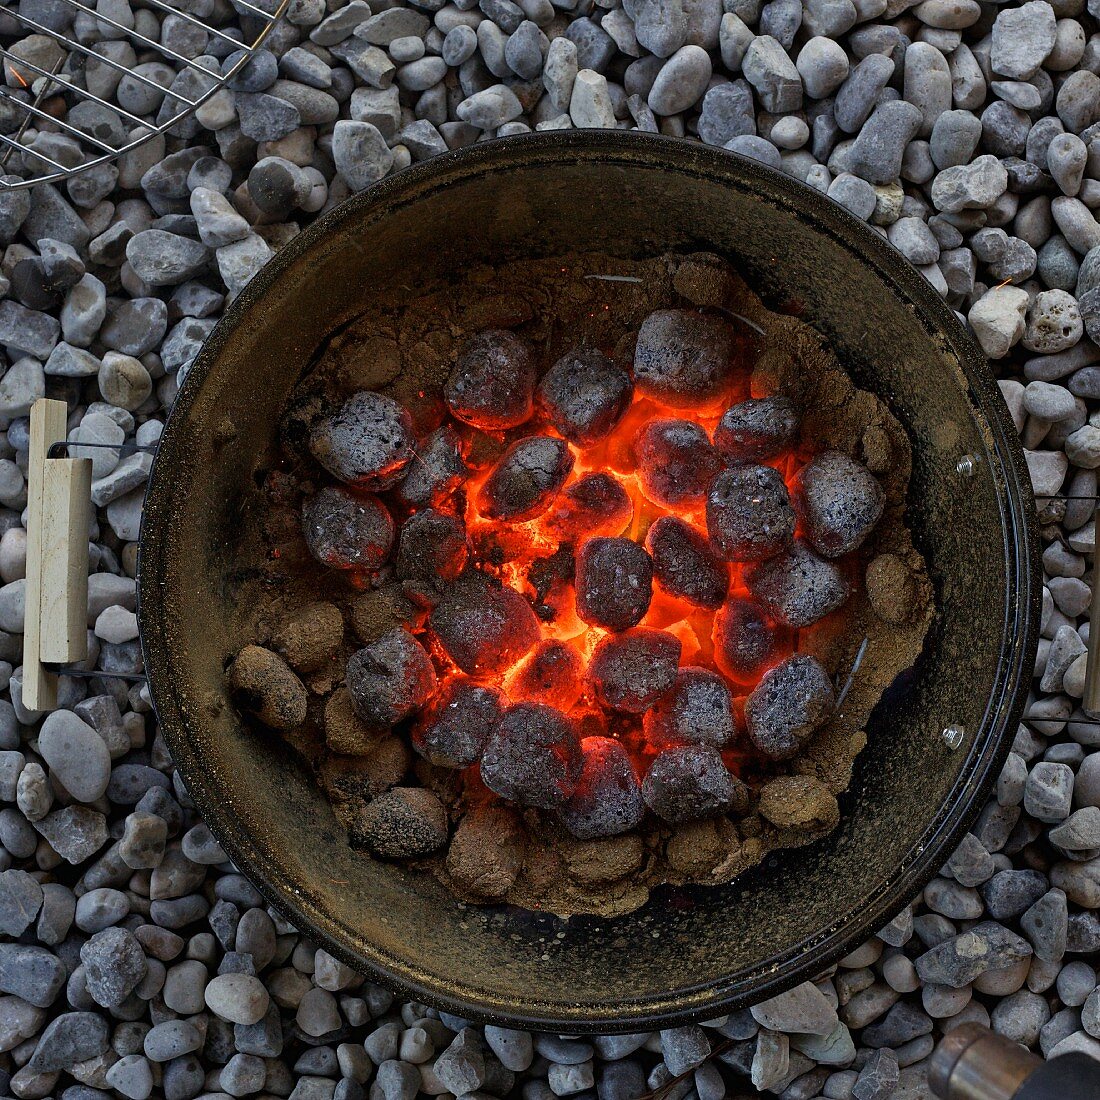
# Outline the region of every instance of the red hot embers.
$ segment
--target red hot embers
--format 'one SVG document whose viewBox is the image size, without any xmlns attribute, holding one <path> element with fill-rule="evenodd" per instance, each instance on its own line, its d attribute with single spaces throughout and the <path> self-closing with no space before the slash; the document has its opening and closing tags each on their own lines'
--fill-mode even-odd
<svg viewBox="0 0 1100 1100">
<path fill-rule="evenodd" d="M 453 777 L 471 821 L 491 806 L 510 805 L 584 841 L 626 834 L 648 822 L 663 827 L 749 811 L 753 781 L 782 772 L 834 713 L 834 687 L 823 665 L 801 650 L 815 624 L 841 606 L 854 588 L 853 556 L 883 514 L 884 490 L 859 460 L 837 450 L 811 454 L 801 446 L 799 408 L 785 396 L 751 396 L 748 343 L 727 316 L 701 310 L 669 309 L 652 312 L 640 325 L 632 359 L 621 348 L 577 346 L 549 358 L 511 331 L 488 329 L 458 348 L 443 393 L 447 413 L 416 439 L 408 412 L 391 399 L 359 392 L 315 421 L 309 443 L 318 464 L 313 493 L 303 502 L 304 536 L 316 561 L 372 583 L 397 583 L 417 612 L 408 623 L 352 653 L 344 673 L 355 716 L 386 746 L 396 736 L 432 767 Z M 422 857 L 429 840 L 444 834 L 433 802 L 431 827 L 418 828 L 407 853 Z M 388 823 L 416 814 L 417 801 L 406 797 Z M 367 838 L 365 844 L 384 853 L 401 847 Z"/>
</svg>

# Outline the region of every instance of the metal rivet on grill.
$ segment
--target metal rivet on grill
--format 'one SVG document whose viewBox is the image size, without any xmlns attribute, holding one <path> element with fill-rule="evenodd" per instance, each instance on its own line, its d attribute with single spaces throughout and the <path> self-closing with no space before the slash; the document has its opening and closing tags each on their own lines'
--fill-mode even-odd
<svg viewBox="0 0 1100 1100">
<path fill-rule="evenodd" d="M 977 460 L 974 455 L 966 454 L 959 459 L 956 465 L 957 472 L 964 477 L 972 477 L 976 473 L 977 465 Z"/>
<path fill-rule="evenodd" d="M 943 729 L 941 735 L 948 748 L 952 750 L 956 750 L 961 747 L 964 742 L 966 737 L 966 733 L 963 727 L 955 725 L 950 725 Z"/>
</svg>

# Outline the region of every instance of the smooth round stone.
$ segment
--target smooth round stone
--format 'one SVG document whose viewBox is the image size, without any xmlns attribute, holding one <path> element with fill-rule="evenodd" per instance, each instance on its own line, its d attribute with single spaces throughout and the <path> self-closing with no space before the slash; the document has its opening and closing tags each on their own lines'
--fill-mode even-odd
<svg viewBox="0 0 1100 1100">
<path fill-rule="evenodd" d="M 190 1021 L 178 1019 L 171 1019 L 155 1025 L 146 1035 L 143 1046 L 145 1055 L 154 1062 L 165 1063 L 184 1056 L 202 1047 L 204 1039 L 203 1033 Z"/>
<path fill-rule="evenodd" d="M 442 57 L 450 67 L 457 68 L 474 55 L 477 50 L 478 42 L 476 33 L 472 27 L 464 24 L 457 24 L 448 31 L 444 39 L 442 50 Z"/>
<path fill-rule="evenodd" d="M 98 732 L 70 711 L 60 710 L 48 715 L 39 731 L 39 751 L 56 779 L 79 801 L 91 802 L 104 795 L 110 779 L 111 757 L 106 744 Z"/>
<path fill-rule="evenodd" d="M 0 579 L 7 583 L 25 578 L 26 562 L 26 531 L 20 527 L 12 527 L 0 539 Z"/>
<path fill-rule="evenodd" d="M 735 137 L 726 143 L 725 148 L 740 155 L 759 161 L 773 168 L 778 169 L 782 168 L 782 160 L 778 149 L 767 140 L 755 135 L 748 134 Z"/>
<path fill-rule="evenodd" d="M 712 75 L 712 65 L 709 55 L 701 47 L 687 44 L 672 55 L 658 73 L 648 97 L 648 106 L 656 115 L 673 115 L 688 109 L 702 96 Z"/>
<path fill-rule="evenodd" d="M 1052 139 L 1047 149 L 1047 160 L 1048 170 L 1065 196 L 1075 196 L 1080 190 L 1088 158 L 1088 150 L 1081 138 L 1074 134 L 1059 134 Z"/>
<path fill-rule="evenodd" d="M 254 1024 L 259 1022 L 266 1012 L 270 1001 L 269 994 L 257 977 L 238 973 L 220 975 L 211 980 L 205 989 L 204 996 L 207 1006 L 220 1018 L 236 1024 Z"/>
<path fill-rule="evenodd" d="M 96 637 L 111 644 L 119 644 L 136 639 L 138 635 L 138 625 L 135 613 L 121 606 L 114 605 L 105 609 L 96 619 L 94 629 Z"/>
<path fill-rule="evenodd" d="M 309 1036 L 320 1036 L 340 1028 L 341 1020 L 338 1004 L 332 993 L 326 990 L 315 987 L 307 992 L 299 1004 L 296 1016 L 297 1025 Z"/>
<path fill-rule="evenodd" d="M 95 444 L 86 448 L 74 447 L 70 453 L 72 457 L 91 459 L 93 480 L 102 478 L 115 469 L 120 459 L 119 452 L 110 448 L 125 443 L 125 432 L 111 417 L 104 414 L 90 412 L 83 417 L 80 423 L 71 434 L 71 438 L 78 443 Z"/>
<path fill-rule="evenodd" d="M 860 219 L 867 220 L 875 210 L 876 198 L 874 188 L 866 181 L 849 173 L 843 173 L 834 179 L 828 190 L 828 196 L 839 203 Z"/>
<path fill-rule="evenodd" d="M 841 45 L 829 38 L 818 36 L 808 40 L 799 52 L 796 62 L 796 67 L 802 79 L 805 93 L 813 99 L 823 99 L 833 93 L 847 79 L 849 72 L 849 59 Z"/>
<path fill-rule="evenodd" d="M 1069 1007 L 1081 1007 L 1097 986 L 1097 972 L 1084 960 L 1073 960 L 1065 965 L 1059 973 L 1056 982 L 1056 989 L 1063 1004 Z"/>
<path fill-rule="evenodd" d="M 169 1009 L 182 1015 L 193 1015 L 202 1011 L 205 1005 L 204 992 L 208 979 L 208 972 L 206 967 L 200 960 L 189 959 L 172 966 L 167 972 L 162 992 L 165 1004 Z"/>
<path fill-rule="evenodd" d="M 392 40 L 387 51 L 396 64 L 406 64 L 419 60 L 425 54 L 425 46 L 423 40 L 415 36 L 404 36 Z"/>
<path fill-rule="evenodd" d="M 113 888 L 102 887 L 88 891 L 77 900 L 75 912 L 75 924 L 83 931 L 93 933 L 100 931 L 121 921 L 130 911 L 130 903 L 125 893 Z"/>
<path fill-rule="evenodd" d="M 1031 415 L 1050 421 L 1062 420 L 1075 412 L 1075 404 L 1073 394 L 1063 387 L 1055 384 L 1037 380 L 1029 383 L 1025 388 L 1023 397 L 1025 410 Z"/>
<path fill-rule="evenodd" d="M 809 140 L 810 130 L 806 123 L 796 116 L 788 116 L 781 119 L 773 126 L 769 137 L 772 143 L 781 149 L 790 150 L 801 148 Z"/>
</svg>

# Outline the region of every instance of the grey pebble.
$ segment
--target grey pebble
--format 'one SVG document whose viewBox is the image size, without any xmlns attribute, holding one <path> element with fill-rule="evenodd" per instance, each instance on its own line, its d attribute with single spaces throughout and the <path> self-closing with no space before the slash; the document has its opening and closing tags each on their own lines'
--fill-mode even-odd
<svg viewBox="0 0 1100 1100">
<path fill-rule="evenodd" d="M 742 61 L 742 70 L 746 79 L 755 89 L 765 110 L 777 113 L 793 111 L 801 107 L 803 94 L 801 78 L 793 62 L 775 39 L 767 35 L 755 38 L 748 48 Z"/>
</svg>

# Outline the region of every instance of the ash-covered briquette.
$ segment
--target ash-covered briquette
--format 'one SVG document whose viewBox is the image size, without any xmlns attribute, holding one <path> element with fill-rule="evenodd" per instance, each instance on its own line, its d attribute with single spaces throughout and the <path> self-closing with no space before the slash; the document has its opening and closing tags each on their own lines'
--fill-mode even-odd
<svg viewBox="0 0 1100 1100">
<path fill-rule="evenodd" d="M 485 431 L 503 430 L 519 426 L 532 416 L 536 374 L 535 363 L 525 343 L 511 332 L 504 330 L 487 330 L 472 337 L 462 349 L 445 386 L 444 394 L 448 407 L 457 419 Z"/>
<path fill-rule="evenodd" d="M 628 374 L 596 348 L 579 348 L 569 352 L 552 365 L 540 381 L 536 393 L 539 408 L 556 430 L 569 441 L 582 446 L 595 444 L 609 433 L 629 406 L 632 394 L 632 384 Z"/>
<path fill-rule="evenodd" d="M 450 882 L 465 894 L 488 901 L 503 900 L 512 888 L 523 866 L 527 842 L 527 835 L 520 813 L 514 808 L 494 800 L 470 804 L 459 821 L 447 851 L 446 870 Z"/>
<path fill-rule="evenodd" d="M 463 459 L 459 435 L 452 425 L 444 425 L 431 433 L 416 446 L 413 457 L 406 468 L 404 477 L 392 488 L 393 495 L 404 506 L 410 508 L 423 508 L 431 504 L 438 505 L 469 479 L 469 470 Z"/>
<path fill-rule="evenodd" d="M 541 633 L 538 621 L 528 602 L 518 592 L 491 579 L 476 570 L 468 570 L 447 587 L 440 600 L 432 610 L 429 619 L 430 627 L 447 654 L 462 671 L 476 678 L 493 678 L 501 675 L 527 653 L 538 641 Z"/>
<path fill-rule="evenodd" d="M 582 769 L 573 795 L 560 812 L 561 821 L 577 839 L 588 840 L 615 836 L 635 828 L 641 823 L 646 811 L 640 784 L 627 751 L 621 742 L 613 738 L 593 736 L 581 740 Z"/>
<path fill-rule="evenodd" d="M 374 854 L 387 859 L 405 859 L 427 856 L 444 845 L 448 838 L 448 824 L 446 810 L 436 795 L 422 787 L 395 787 L 373 799 L 360 811 L 358 819 L 349 830 L 349 839 L 353 847 L 365 847 Z"/>
<path fill-rule="evenodd" d="M 673 688 L 657 701 L 644 717 L 644 732 L 649 745 L 659 750 L 682 743 L 707 744 L 720 749 L 733 741 L 736 729 L 732 698 L 728 687 L 721 676 L 704 668 L 688 666 L 679 670 Z"/>
<path fill-rule="evenodd" d="M 910 620 L 918 599 L 918 584 L 913 572 L 904 559 L 894 553 L 883 553 L 875 557 L 868 565 L 865 572 L 865 589 L 869 603 L 877 616 L 885 622 L 900 626 Z"/>
<path fill-rule="evenodd" d="M 310 451 L 319 463 L 337 479 L 370 491 L 381 491 L 398 483 L 411 459 L 415 443 L 411 418 L 406 410 L 393 399 L 371 391 L 362 391 L 353 395 L 334 413 L 322 417 L 312 429 L 309 441 Z"/>
<path fill-rule="evenodd" d="M 786 486 L 779 471 L 770 466 L 754 465 L 738 465 L 722 471 L 713 482 L 706 499 L 706 515 L 708 531 L 712 544 L 726 560 L 740 562 L 757 562 L 772 557 L 789 543 L 795 531 L 795 515 Z"/>
<path fill-rule="evenodd" d="M 724 603 L 729 585 L 729 567 L 716 553 L 706 537 L 690 525 L 675 517 L 663 515 L 651 525 L 646 537 L 646 547 L 652 560 L 654 579 L 660 588 L 668 594 L 705 608 L 716 609 Z"/>
<path fill-rule="evenodd" d="M 680 640 L 667 632 L 641 627 L 634 627 L 621 633 L 609 635 L 598 642 L 588 667 L 588 679 L 601 702 L 612 709 L 641 714 L 674 686 L 682 647 Z"/>
<path fill-rule="evenodd" d="M 330 568 L 349 570 L 376 570 L 388 559 L 394 541 L 395 525 L 390 512 L 375 495 L 338 486 L 326 486 L 303 501 L 302 512 L 303 533 L 308 549 L 315 560 Z"/>
<path fill-rule="evenodd" d="M 730 324 L 717 315 L 677 309 L 653 311 L 641 325 L 637 338 L 634 361 L 635 388 L 639 394 L 656 399 L 674 408 L 702 411 L 719 405 L 727 392 L 735 369 L 736 337 Z"/>
<path fill-rule="evenodd" d="M 732 811 L 740 812 L 747 807 L 747 792 L 743 784 L 729 772 L 719 752 L 713 746 L 693 744 L 668 748 L 658 754 L 651 764 L 642 784 L 643 797 L 647 805 L 664 820 L 674 824 L 698 820 Z"/>
<path fill-rule="evenodd" d="M 820 554 L 827 558 L 836 558 L 857 549 L 872 531 L 882 516 L 885 503 L 885 494 L 877 479 L 860 463 L 839 451 L 831 450 L 817 455 L 798 472 L 792 501 L 805 528 L 807 539 Z"/>
<path fill-rule="evenodd" d="M 545 514 L 544 525 L 547 531 L 563 540 L 578 541 L 581 537 L 616 536 L 628 527 L 633 517 L 633 506 L 625 489 L 616 479 L 605 473 L 585 474 L 557 496 Z"/>
<path fill-rule="evenodd" d="M 714 444 L 726 464 L 756 463 L 777 457 L 794 444 L 798 437 L 800 422 L 798 411 L 790 400 L 782 395 L 760 398 L 751 398 L 733 406 L 724 413 L 714 433 Z"/>
<path fill-rule="evenodd" d="M 548 436 L 533 436 L 518 441 L 509 447 L 485 480 L 478 494 L 477 505 L 482 517 L 509 522 L 524 522 L 540 515 L 557 495 L 572 469 L 574 460 L 568 445 L 564 440 Z"/>
<path fill-rule="evenodd" d="M 822 559 L 802 540 L 795 540 L 786 551 L 767 561 L 747 566 L 744 572 L 744 579 L 751 593 L 763 606 L 769 615 L 783 624 L 798 629 L 808 627 L 841 606 L 850 595 L 850 586 L 842 570 L 833 562 Z"/>
<path fill-rule="evenodd" d="M 573 647 L 555 639 L 544 639 L 524 659 L 507 685 L 508 694 L 513 700 L 543 703 L 567 711 L 578 701 L 583 689 L 584 667 L 580 656 Z"/>
<path fill-rule="evenodd" d="M 493 793 L 522 805 L 544 809 L 560 809 L 573 794 L 582 768 L 580 747 L 575 726 L 567 716 L 555 708 L 539 703 L 520 703 L 507 709 L 489 740 L 481 760 L 480 771 L 483 782 Z"/>
<path fill-rule="evenodd" d="M 277 652 L 297 671 L 311 672 L 320 669 L 334 658 L 343 641 L 346 623 L 338 606 L 325 600 L 304 604 L 281 619 L 279 626 L 271 636 L 271 647 Z"/>
<path fill-rule="evenodd" d="M 745 597 L 736 596 L 730 598 L 716 614 L 713 621 L 712 635 L 714 659 L 720 670 L 736 682 L 746 684 L 754 682 L 774 657 L 778 646 L 780 629 L 770 618 L 761 604 Z"/>
<path fill-rule="evenodd" d="M 772 759 L 783 760 L 793 757 L 832 714 L 835 708 L 835 693 L 829 676 L 819 661 L 811 655 L 796 653 L 766 673 L 745 702 L 745 719 L 749 737 L 760 751 Z"/>
<path fill-rule="evenodd" d="M 306 688 L 295 673 L 279 655 L 263 647 L 249 644 L 240 651 L 226 672 L 227 685 L 244 708 L 250 711 L 265 725 L 275 730 L 292 730 L 304 723 L 307 713 L 308 697 Z"/>
<path fill-rule="evenodd" d="M 400 626 L 387 632 L 376 641 L 353 654 L 348 660 L 346 680 L 354 709 L 364 721 L 380 726 L 390 727 L 410 716 L 427 703 L 436 690 L 436 677 L 431 658 L 413 635 Z"/>
<path fill-rule="evenodd" d="M 397 578 L 415 583 L 430 596 L 432 590 L 441 591 L 444 584 L 457 578 L 467 563 L 468 551 L 465 525 L 460 518 L 429 508 L 413 514 L 403 523 L 399 533 L 395 567 Z"/>
<path fill-rule="evenodd" d="M 445 682 L 413 728 L 411 736 L 412 745 L 420 755 L 437 766 L 459 769 L 472 765 L 480 758 L 490 735 L 499 723 L 503 710 L 502 698 L 493 688 L 478 684 L 462 675 Z"/>
<path fill-rule="evenodd" d="M 652 596 L 652 561 L 644 548 L 626 537 L 591 538 L 582 543 L 577 555 L 575 585 L 577 615 L 587 623 L 614 631 L 621 631 L 636 625 L 648 611 Z"/>
<path fill-rule="evenodd" d="M 640 484 L 647 498 L 656 504 L 675 509 L 685 505 L 702 503 L 721 467 L 720 459 L 704 430 L 698 424 L 680 419 L 663 418 L 650 421 L 639 432 L 634 446 Z"/>
</svg>

